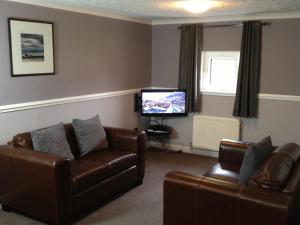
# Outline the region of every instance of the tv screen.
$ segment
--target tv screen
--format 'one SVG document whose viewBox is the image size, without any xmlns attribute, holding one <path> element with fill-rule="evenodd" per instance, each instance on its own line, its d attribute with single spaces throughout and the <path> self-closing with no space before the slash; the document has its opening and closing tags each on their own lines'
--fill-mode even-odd
<svg viewBox="0 0 300 225">
<path fill-rule="evenodd" d="M 141 90 L 141 115 L 144 116 L 186 116 L 187 112 L 186 111 L 186 91 L 182 90 L 166 89 L 150 89 L 146 90 Z"/>
</svg>

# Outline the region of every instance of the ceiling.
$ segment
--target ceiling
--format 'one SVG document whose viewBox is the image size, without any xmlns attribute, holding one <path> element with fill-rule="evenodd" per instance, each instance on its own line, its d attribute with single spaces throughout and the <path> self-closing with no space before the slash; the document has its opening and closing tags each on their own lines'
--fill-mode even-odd
<svg viewBox="0 0 300 225">
<path fill-rule="evenodd" d="M 98 15 L 151 24 L 166 24 L 182 22 L 193 22 L 197 21 L 202 22 L 228 21 L 248 19 L 293 18 L 300 17 L 300 0 L 219 0 L 210 0 L 218 3 L 219 5 L 201 14 L 195 14 L 189 13 L 180 8 L 176 7 L 174 3 L 179 2 L 179 0 L 165 0 L 161 1 L 157 0 L 7 0 L 11 1 L 55 8 Z"/>
</svg>

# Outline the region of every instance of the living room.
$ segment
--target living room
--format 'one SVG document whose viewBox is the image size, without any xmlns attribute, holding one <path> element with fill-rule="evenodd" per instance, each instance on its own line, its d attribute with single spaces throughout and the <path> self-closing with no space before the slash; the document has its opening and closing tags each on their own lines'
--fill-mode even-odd
<svg viewBox="0 0 300 225">
<path fill-rule="evenodd" d="M 113 13 L 107 8 L 96 7 L 97 1 L 72 1 L 73 5 L 68 1 L 37 1 L 15 0 L 0 2 L 0 50 L 1 86 L 2 94 L 0 98 L 1 128 L 0 142 L 3 146 L 12 139 L 14 135 L 51 126 L 60 123 L 71 123 L 73 119 L 89 119 L 99 114 L 102 125 L 128 129 L 143 128 L 144 119 L 134 111 L 134 95 L 144 88 L 178 88 L 181 32 L 179 26 L 185 24 L 203 24 L 203 52 L 225 51 L 232 52 L 240 52 L 243 28 L 240 24 L 244 21 L 255 20 L 268 24 L 262 27 L 261 66 L 258 99 L 258 116 L 253 118 L 241 118 L 240 140 L 256 143 L 270 134 L 274 146 L 280 146 L 292 142 L 300 144 L 300 121 L 298 117 L 300 113 L 299 100 L 300 91 L 298 87 L 300 69 L 298 65 L 300 51 L 300 4 L 292 0 L 280 5 L 280 1 L 264 3 L 257 1 L 246 1 L 229 9 L 228 14 L 205 14 L 191 15 L 176 9 L 155 5 L 165 13 L 164 17 L 155 14 L 153 8 L 146 12 L 153 12 L 152 17 L 148 14 L 142 15 L 138 1 L 127 1 L 127 6 L 115 7 Z M 163 201 L 162 197 L 163 181 L 166 172 L 175 169 L 200 175 L 216 162 L 219 153 L 192 148 L 193 138 L 193 118 L 197 114 L 216 117 L 233 118 L 235 95 L 202 92 L 200 112 L 191 113 L 186 117 L 170 118 L 167 122 L 176 134 L 163 144 L 172 150 L 181 150 L 200 155 L 205 153 L 216 158 L 198 158 L 203 164 L 198 169 L 192 155 L 178 154 L 169 156 L 159 152 L 157 158 L 150 152 L 149 159 L 154 160 L 145 171 L 154 180 L 148 180 L 138 188 L 157 181 L 155 188 L 161 188 L 157 192 L 160 199 L 150 196 L 146 199 L 147 193 L 140 193 L 138 201 L 150 200 L 153 211 L 153 215 L 150 208 L 145 209 L 146 215 L 151 216 L 146 224 L 162 224 L 163 213 L 162 208 Z M 54 74 L 43 76 L 14 75 L 11 70 L 12 59 L 10 54 L 8 18 L 14 18 L 53 22 L 54 60 Z M 105 217 L 102 213 L 105 207 L 126 214 L 126 203 L 120 202 L 122 208 L 118 208 L 118 197 L 112 203 L 98 209 L 79 222 L 79 224 L 129 224 L 142 222 L 140 216 L 128 218 L 125 214 L 116 220 Z M 21 215 L 1 212 L 0 224 L 39 224 L 38 220 L 26 218 Z M 167 163 L 163 170 L 156 170 L 154 164 L 169 161 L 168 157 L 178 160 L 183 159 L 182 165 L 172 166 Z M 122 11 L 122 7 L 135 14 L 126 15 L 126 10 Z M 150 191 L 145 187 L 136 191 Z M 169 14 L 173 9 L 176 16 Z M 131 203 L 135 205 L 132 195 Z M 235 12 L 235 7 L 241 7 Z M 151 176 L 157 176 L 158 181 Z M 124 197 L 130 195 L 130 190 Z M 111 211 L 104 211 L 115 215 Z M 235 1 L 223 1 L 231 3 Z"/>
</svg>

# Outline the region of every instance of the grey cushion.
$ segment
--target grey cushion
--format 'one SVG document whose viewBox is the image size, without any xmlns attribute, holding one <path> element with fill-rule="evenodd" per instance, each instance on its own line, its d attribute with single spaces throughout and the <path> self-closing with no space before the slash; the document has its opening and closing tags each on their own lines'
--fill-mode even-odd
<svg viewBox="0 0 300 225">
<path fill-rule="evenodd" d="M 249 180 L 258 168 L 264 161 L 272 152 L 274 149 L 272 145 L 271 139 L 270 137 L 266 137 L 260 142 L 255 145 L 251 146 L 247 151 L 243 160 L 240 170 L 239 179 L 240 183 L 244 184 L 248 183 Z"/>
<path fill-rule="evenodd" d="M 43 129 L 34 131 L 31 132 L 31 136 L 33 145 L 35 151 L 50 153 L 58 155 L 60 155 L 67 158 L 74 159 L 74 157 L 72 153 L 71 152 L 70 147 L 67 141 L 63 124 L 61 122 L 60 124 Z"/>
<path fill-rule="evenodd" d="M 98 115 L 88 120 L 86 120 L 74 119 L 72 123 L 75 133 L 80 153 L 80 156 L 83 156 L 93 151 L 107 148 L 107 143 L 105 131 L 101 123 Z"/>
</svg>

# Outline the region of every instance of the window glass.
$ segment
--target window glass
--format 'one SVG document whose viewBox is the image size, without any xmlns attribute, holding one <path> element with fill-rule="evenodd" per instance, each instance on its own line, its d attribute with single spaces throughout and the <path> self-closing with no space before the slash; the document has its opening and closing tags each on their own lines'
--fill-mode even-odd
<svg viewBox="0 0 300 225">
<path fill-rule="evenodd" d="M 239 52 L 213 52 L 207 51 L 203 53 L 202 58 L 201 81 L 201 91 L 206 92 L 234 93 L 236 92 L 237 77 L 238 73 L 239 59 Z"/>
</svg>

